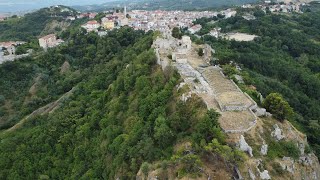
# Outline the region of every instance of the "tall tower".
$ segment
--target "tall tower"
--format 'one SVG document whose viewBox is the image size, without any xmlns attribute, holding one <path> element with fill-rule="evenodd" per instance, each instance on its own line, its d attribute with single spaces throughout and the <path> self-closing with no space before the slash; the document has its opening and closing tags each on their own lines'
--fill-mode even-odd
<svg viewBox="0 0 320 180">
<path fill-rule="evenodd" d="M 124 6 L 124 14 L 125 18 L 127 14 L 127 8 L 128 7 Z"/>
</svg>

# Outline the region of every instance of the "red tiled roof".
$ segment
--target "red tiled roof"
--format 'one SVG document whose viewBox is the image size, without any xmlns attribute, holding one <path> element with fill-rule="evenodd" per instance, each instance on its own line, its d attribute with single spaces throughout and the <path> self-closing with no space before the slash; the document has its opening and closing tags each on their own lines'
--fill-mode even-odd
<svg viewBox="0 0 320 180">
<path fill-rule="evenodd" d="M 87 24 L 100 24 L 98 22 L 94 20 L 95 21 L 88 21 Z"/>
<path fill-rule="evenodd" d="M 0 42 L 0 46 L 7 47 L 14 45 L 16 45 L 16 43 L 12 41 L 8 41 L 10 42 Z"/>
</svg>

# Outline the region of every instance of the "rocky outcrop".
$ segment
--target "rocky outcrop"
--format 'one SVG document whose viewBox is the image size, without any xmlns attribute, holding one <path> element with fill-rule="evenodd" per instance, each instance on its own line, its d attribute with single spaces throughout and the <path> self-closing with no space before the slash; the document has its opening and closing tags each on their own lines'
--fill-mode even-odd
<svg viewBox="0 0 320 180">
<path fill-rule="evenodd" d="M 252 111 L 259 117 L 262 117 L 267 115 L 267 112 L 265 108 L 257 108 Z"/>
<path fill-rule="evenodd" d="M 287 171 L 293 174 L 295 171 L 294 160 L 292 158 L 288 157 L 283 157 L 282 162 L 280 162 L 280 164 L 283 170 Z"/>
<path fill-rule="evenodd" d="M 252 170 L 249 168 L 248 173 L 249 171 L 249 176 L 251 180 L 255 180 L 256 178 L 256 177 Z"/>
<path fill-rule="evenodd" d="M 240 170 L 239 170 L 236 166 L 235 171 L 237 175 L 238 176 L 234 179 L 243 180 L 244 179 L 241 174 Z"/>
<path fill-rule="evenodd" d="M 305 153 L 305 144 L 303 143 L 298 143 L 298 147 L 301 155 L 304 155 Z"/>
<path fill-rule="evenodd" d="M 247 152 L 250 156 L 251 157 L 253 157 L 252 150 L 252 149 L 245 140 L 244 136 L 242 134 L 240 137 L 239 146 L 241 147 L 239 147 L 241 151 Z"/>
<path fill-rule="evenodd" d="M 260 172 L 260 178 L 263 180 L 268 180 L 272 178 L 270 176 L 268 170 L 264 170 L 263 172 Z"/>
<path fill-rule="evenodd" d="M 305 155 L 300 157 L 298 162 L 306 166 L 311 166 L 313 163 L 312 157 L 310 153 L 309 155 Z"/>
<path fill-rule="evenodd" d="M 274 130 L 271 134 L 272 138 L 273 137 L 278 141 L 284 138 L 285 137 L 282 132 L 282 131 L 276 123 L 273 127 L 274 127 Z"/>
<path fill-rule="evenodd" d="M 190 92 L 188 93 L 183 93 L 180 99 L 181 99 L 181 101 L 185 102 L 192 97 L 192 93 Z"/>
<path fill-rule="evenodd" d="M 267 155 L 268 149 L 268 145 L 264 143 L 261 147 L 260 153 L 262 154 L 260 155 Z"/>
</svg>

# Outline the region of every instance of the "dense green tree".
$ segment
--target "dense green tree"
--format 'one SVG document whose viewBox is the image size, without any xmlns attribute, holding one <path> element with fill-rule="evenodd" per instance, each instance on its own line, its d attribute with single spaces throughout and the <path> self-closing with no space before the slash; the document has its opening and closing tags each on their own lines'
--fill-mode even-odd
<svg viewBox="0 0 320 180">
<path fill-rule="evenodd" d="M 160 116 L 155 121 L 154 132 L 154 136 L 155 140 L 159 143 L 159 145 L 163 147 L 167 147 L 172 141 L 173 137 L 173 133 L 169 126 L 168 126 L 165 118 Z"/>
<path fill-rule="evenodd" d="M 280 93 L 270 93 L 265 99 L 263 103 L 263 105 L 268 111 L 272 113 L 274 117 L 281 121 L 286 120 L 284 119 L 288 118 L 293 115 L 293 111 L 288 102 L 284 100 Z"/>
<path fill-rule="evenodd" d="M 204 55 L 203 48 L 199 48 L 198 50 L 198 54 L 199 56 L 203 56 Z"/>
<path fill-rule="evenodd" d="M 180 29 L 178 27 L 174 27 L 172 30 L 172 35 L 174 38 L 181 39 L 182 37 L 182 35 Z"/>
</svg>

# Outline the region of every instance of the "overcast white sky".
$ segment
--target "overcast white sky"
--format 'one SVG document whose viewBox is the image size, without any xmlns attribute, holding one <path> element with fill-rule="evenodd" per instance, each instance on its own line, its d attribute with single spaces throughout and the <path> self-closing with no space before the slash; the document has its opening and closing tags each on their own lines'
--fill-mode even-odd
<svg viewBox="0 0 320 180">
<path fill-rule="evenodd" d="M 36 9 L 52 5 L 69 5 L 67 6 L 74 5 L 85 5 L 96 4 L 100 4 L 113 0 L 0 0 L 0 12 L 13 12 L 29 10 Z"/>
</svg>

